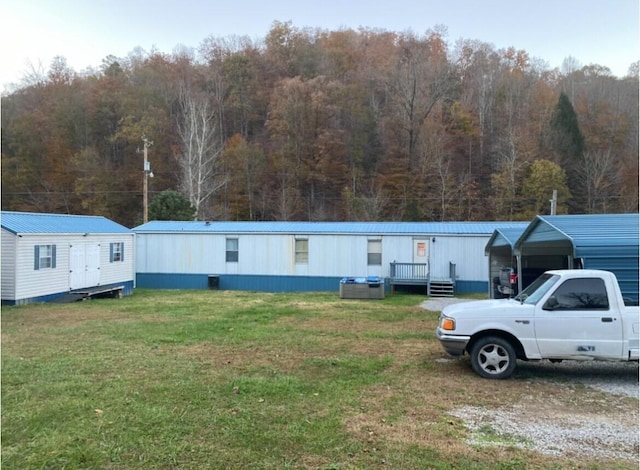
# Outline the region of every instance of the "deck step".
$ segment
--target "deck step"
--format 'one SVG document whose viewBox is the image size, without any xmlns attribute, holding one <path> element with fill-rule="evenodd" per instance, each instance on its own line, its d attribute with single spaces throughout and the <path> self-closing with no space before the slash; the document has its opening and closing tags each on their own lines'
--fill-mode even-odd
<svg viewBox="0 0 640 470">
<path fill-rule="evenodd" d="M 431 280 L 428 285 L 428 296 L 433 297 L 454 297 L 454 283 L 450 280 Z"/>
</svg>

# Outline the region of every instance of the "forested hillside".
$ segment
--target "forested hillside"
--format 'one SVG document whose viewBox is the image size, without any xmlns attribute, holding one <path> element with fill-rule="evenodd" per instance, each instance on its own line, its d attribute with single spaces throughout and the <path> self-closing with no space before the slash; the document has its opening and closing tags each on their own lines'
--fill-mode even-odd
<svg viewBox="0 0 640 470">
<path fill-rule="evenodd" d="M 26 77 L 23 86 L 2 98 L 2 209 L 7 210 L 103 215 L 130 227 L 143 222 L 143 136 L 154 143 L 147 150 L 154 177 L 148 179 L 150 200 L 166 189 L 177 190 L 191 201 L 199 220 L 423 221 L 470 220 L 529 220 L 537 214 L 549 213 L 552 191 L 558 190 L 557 213 L 638 212 L 638 63 L 626 77 L 615 77 L 602 65 L 577 66 L 572 59 L 553 71 L 521 50 L 501 50 L 480 41 L 459 40 L 451 45 L 441 29 L 419 34 L 367 29 L 330 31 L 298 28 L 289 23 L 275 22 L 266 37 L 256 41 L 245 37 L 208 38 L 194 51 L 187 48 L 169 55 L 137 49 L 126 58 L 106 57 L 100 70 L 77 73 L 59 56 L 45 74 Z"/>
</svg>

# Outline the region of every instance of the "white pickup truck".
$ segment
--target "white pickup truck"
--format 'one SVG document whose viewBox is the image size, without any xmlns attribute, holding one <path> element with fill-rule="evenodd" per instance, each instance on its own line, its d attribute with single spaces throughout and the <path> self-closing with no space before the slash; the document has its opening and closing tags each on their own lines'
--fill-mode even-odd
<svg viewBox="0 0 640 470">
<path fill-rule="evenodd" d="M 527 360 L 603 360 L 638 361 L 640 320 L 638 306 L 626 306 L 616 278 L 611 272 L 598 270 L 553 270 L 544 273 L 513 299 L 487 300 L 463 302 L 447 306 L 441 313 L 436 335 L 446 352 L 455 357 L 469 353 L 473 370 L 482 377 L 500 379 L 510 377 L 516 368 L 516 359 Z"/>
</svg>

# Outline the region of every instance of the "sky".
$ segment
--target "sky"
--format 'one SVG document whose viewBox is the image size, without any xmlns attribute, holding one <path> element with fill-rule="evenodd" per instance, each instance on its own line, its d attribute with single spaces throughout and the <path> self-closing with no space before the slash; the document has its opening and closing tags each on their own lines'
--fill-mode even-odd
<svg viewBox="0 0 640 470">
<path fill-rule="evenodd" d="M 639 0 L 291 0 L 0 0 L 0 86 L 4 90 L 33 70 L 47 71 L 54 56 L 62 56 L 76 72 L 99 67 L 106 56 L 126 57 L 138 47 L 147 52 L 154 50 L 170 54 L 180 45 L 196 49 L 206 37 L 248 36 L 255 40 L 263 39 L 275 21 L 290 21 L 295 28 L 319 28 L 325 30 L 376 28 L 389 31 L 423 33 L 442 24 L 449 31 L 446 38 L 452 48 L 458 39 L 472 39 L 492 44 L 497 49 L 513 47 L 545 62 L 549 68 L 560 68 L 565 57 L 573 57 L 582 65 L 597 64 L 609 67 L 614 75 L 623 77 L 632 63 L 640 59 Z"/>
</svg>

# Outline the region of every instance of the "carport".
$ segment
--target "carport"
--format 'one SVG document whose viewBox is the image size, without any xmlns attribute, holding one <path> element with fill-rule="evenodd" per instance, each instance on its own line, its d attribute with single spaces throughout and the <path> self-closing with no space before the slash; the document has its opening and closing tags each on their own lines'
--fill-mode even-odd
<svg viewBox="0 0 640 470">
<path fill-rule="evenodd" d="M 489 277 L 489 294 L 492 298 L 492 280 L 500 275 L 501 268 L 512 267 L 517 267 L 517 261 L 514 254 L 514 244 L 522 234 L 527 227 L 527 223 L 522 223 L 522 226 L 516 227 L 499 228 L 495 230 L 485 247 L 485 253 L 488 257 Z"/>
<path fill-rule="evenodd" d="M 588 215 L 572 215 L 538 216 L 532 221 L 515 243 L 514 250 L 518 265 L 518 271 L 522 272 L 523 267 L 538 267 L 546 269 L 582 268 L 607 270 L 613 272 L 617 278 L 624 296 L 638 301 L 639 263 L 640 245 L 639 214 L 590 214 Z"/>
</svg>

